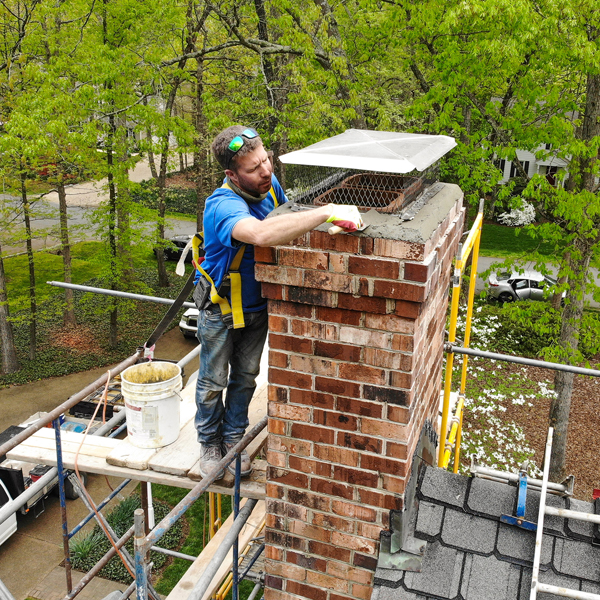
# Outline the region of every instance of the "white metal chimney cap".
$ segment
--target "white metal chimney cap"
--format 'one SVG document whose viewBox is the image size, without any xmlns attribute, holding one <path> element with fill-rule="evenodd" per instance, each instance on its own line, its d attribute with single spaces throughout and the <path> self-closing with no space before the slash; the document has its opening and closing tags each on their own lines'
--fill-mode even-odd
<svg viewBox="0 0 600 600">
<path fill-rule="evenodd" d="M 454 138 L 448 136 L 350 129 L 343 133 L 313 144 L 303 149 L 291 152 L 279 157 L 282 162 L 288 164 L 333 167 L 379 172 L 406 173 L 414 170 L 423 171 L 457 145 Z"/>
</svg>

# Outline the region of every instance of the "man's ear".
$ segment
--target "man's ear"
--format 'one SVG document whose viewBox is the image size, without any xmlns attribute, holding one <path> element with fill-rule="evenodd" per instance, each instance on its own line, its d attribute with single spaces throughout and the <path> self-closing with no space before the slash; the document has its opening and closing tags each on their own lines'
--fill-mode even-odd
<svg viewBox="0 0 600 600">
<path fill-rule="evenodd" d="M 238 185 L 238 179 L 236 174 L 233 170 L 229 169 L 225 169 L 225 175 L 236 185 Z"/>
</svg>

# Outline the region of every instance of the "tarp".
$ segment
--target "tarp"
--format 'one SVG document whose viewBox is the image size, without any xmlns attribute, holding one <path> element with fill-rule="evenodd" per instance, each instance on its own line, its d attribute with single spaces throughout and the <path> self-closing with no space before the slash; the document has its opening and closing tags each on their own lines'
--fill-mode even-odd
<svg viewBox="0 0 600 600">
<path fill-rule="evenodd" d="M 343 133 L 321 141 L 302 149 L 280 156 L 280 160 L 287 164 L 334 167 L 367 171 L 395 173 L 407 173 L 414 170 L 423 171 L 457 145 L 454 138 L 448 136 L 349 129 Z"/>
</svg>

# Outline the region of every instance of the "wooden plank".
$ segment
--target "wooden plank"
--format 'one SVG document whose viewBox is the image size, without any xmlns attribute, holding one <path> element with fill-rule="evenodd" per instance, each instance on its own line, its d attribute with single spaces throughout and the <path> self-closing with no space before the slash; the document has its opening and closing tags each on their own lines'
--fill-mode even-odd
<svg viewBox="0 0 600 600">
<path fill-rule="evenodd" d="M 148 467 L 154 471 L 181 476 L 186 476 L 190 469 L 198 462 L 199 452 L 199 446 L 197 442 L 197 434 L 193 420 L 190 420 L 180 432 L 178 439 L 173 443 L 159 450 L 148 462 Z"/>
<path fill-rule="evenodd" d="M 110 465 L 103 457 L 80 455 L 78 461 L 78 467 L 80 471 L 123 478 L 150 482 L 188 489 L 194 488 L 198 483 L 186 477 L 180 477 L 169 474 L 156 472 L 149 469 L 142 471 L 135 469 Z M 7 454 L 7 458 L 38 464 L 44 464 L 56 467 L 56 454 L 54 449 L 51 451 L 34 447 L 25 447 L 19 445 Z M 252 474 L 252 479 L 242 479 L 240 493 L 243 498 L 265 499 L 264 469 L 262 473 L 262 481 L 260 477 L 260 470 L 255 466 L 256 474 Z M 233 490 L 224 486 L 219 482 L 209 487 L 208 491 L 223 494 L 232 495 Z M 65 468 L 74 469 L 74 453 L 63 453 L 63 463 Z"/>
<path fill-rule="evenodd" d="M 85 445 L 90 445 L 95 446 L 112 448 L 119 440 L 88 434 L 86 438 Z M 61 430 L 61 443 L 72 443 L 79 444 L 84 436 L 84 433 Z M 33 434 L 30 438 L 46 439 L 55 442 L 55 433 L 53 429 L 49 428 L 42 428 Z"/>
<path fill-rule="evenodd" d="M 216 550 L 233 524 L 233 514 L 232 514 L 205 547 L 202 552 L 193 563 L 167 597 L 167 600 L 187 600 L 196 583 L 206 568 Z M 239 536 L 239 545 L 240 553 L 245 548 L 252 538 L 256 537 L 265 518 L 265 503 L 261 501 L 255 507 L 246 524 L 242 529 Z M 227 575 L 231 570 L 233 562 L 232 550 L 230 550 L 201 600 L 207 600 L 214 595 Z"/>
<path fill-rule="evenodd" d="M 249 408 L 249 425 L 247 429 L 249 430 L 267 414 L 268 394 L 268 387 L 266 383 L 257 389 L 254 395 Z M 254 458 L 266 440 L 268 432 L 266 426 L 246 448 L 249 455 L 252 459 Z M 202 476 L 199 469 L 199 462 L 196 462 L 192 468 L 188 471 L 188 476 L 195 481 L 201 480 Z M 233 484 L 233 477 L 227 470 L 225 476 L 221 481 L 225 487 L 231 487 Z"/>
</svg>

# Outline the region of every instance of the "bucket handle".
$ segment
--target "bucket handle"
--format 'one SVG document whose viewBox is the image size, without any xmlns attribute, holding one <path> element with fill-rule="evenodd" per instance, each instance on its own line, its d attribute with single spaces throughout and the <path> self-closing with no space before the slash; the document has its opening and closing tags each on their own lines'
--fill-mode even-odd
<svg viewBox="0 0 600 600">
<path fill-rule="evenodd" d="M 183 402 L 184 400 L 181 395 L 178 391 L 173 390 L 174 394 L 178 396 L 180 401 Z"/>
</svg>

